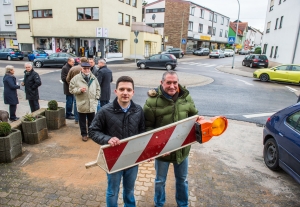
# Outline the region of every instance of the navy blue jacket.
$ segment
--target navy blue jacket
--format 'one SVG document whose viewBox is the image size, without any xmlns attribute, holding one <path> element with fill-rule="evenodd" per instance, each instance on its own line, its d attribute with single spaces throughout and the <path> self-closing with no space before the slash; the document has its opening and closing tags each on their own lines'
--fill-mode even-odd
<svg viewBox="0 0 300 207">
<path fill-rule="evenodd" d="M 28 100 L 38 100 L 39 98 L 39 94 L 38 87 L 42 85 L 41 80 L 39 74 L 32 69 L 30 72 L 24 71 L 25 74 L 24 77 L 25 91 L 27 101 Z"/>
<path fill-rule="evenodd" d="M 20 86 L 16 84 L 16 78 L 14 75 L 10 74 L 5 74 L 4 79 L 3 77 L 4 91 L 4 103 L 7 104 L 11 105 L 15 105 L 19 104 L 18 96 L 17 93 L 17 89 L 20 89 Z"/>
<path fill-rule="evenodd" d="M 111 88 L 110 84 L 113 80 L 112 72 L 111 70 L 106 67 L 108 66 L 104 66 L 98 69 L 96 76 L 95 74 L 96 78 L 97 77 L 101 90 L 100 102 L 101 101 L 108 101 L 110 100 L 111 92 Z"/>
</svg>

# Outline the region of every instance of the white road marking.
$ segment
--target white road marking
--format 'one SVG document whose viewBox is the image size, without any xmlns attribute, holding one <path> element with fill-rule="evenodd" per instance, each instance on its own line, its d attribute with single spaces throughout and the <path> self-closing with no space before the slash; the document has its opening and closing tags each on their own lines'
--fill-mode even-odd
<svg viewBox="0 0 300 207">
<path fill-rule="evenodd" d="M 291 87 L 287 86 L 285 86 L 289 91 L 294 92 L 299 91 Z"/>
<path fill-rule="evenodd" d="M 217 65 L 214 64 L 212 65 L 208 65 L 204 67 L 212 67 Z"/>
<path fill-rule="evenodd" d="M 250 118 L 261 117 L 270 116 L 274 114 L 275 112 L 271 113 L 265 113 L 257 114 L 243 115 L 245 118 Z"/>
<path fill-rule="evenodd" d="M 63 84 L 63 81 L 62 80 L 58 80 L 61 81 L 59 82 Z"/>
<path fill-rule="evenodd" d="M 234 79 L 236 80 L 244 83 L 247 85 L 254 85 L 243 80 L 238 79 Z"/>
<path fill-rule="evenodd" d="M 55 70 L 58 71 L 62 71 L 60 70 Z"/>
<path fill-rule="evenodd" d="M 175 68 L 178 69 L 193 69 L 191 68 Z"/>
<path fill-rule="evenodd" d="M 32 153 L 29 153 L 22 161 L 20 164 L 20 166 L 22 166 L 29 160 L 32 155 Z"/>
</svg>

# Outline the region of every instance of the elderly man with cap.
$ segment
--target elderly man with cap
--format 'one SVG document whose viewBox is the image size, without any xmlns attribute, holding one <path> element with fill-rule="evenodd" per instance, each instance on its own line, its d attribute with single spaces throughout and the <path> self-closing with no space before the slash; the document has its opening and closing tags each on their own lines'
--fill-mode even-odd
<svg viewBox="0 0 300 207">
<path fill-rule="evenodd" d="M 97 78 L 91 73 L 90 69 L 91 65 L 87 62 L 81 62 L 81 69 L 80 73 L 73 77 L 70 82 L 69 89 L 70 93 L 74 94 L 76 99 L 77 105 L 77 109 L 79 117 L 79 124 L 82 138 L 83 142 L 88 140 L 87 133 L 88 135 L 87 129 L 87 125 L 89 127 L 95 115 L 95 111 L 98 101 L 100 97 L 100 87 Z"/>
</svg>

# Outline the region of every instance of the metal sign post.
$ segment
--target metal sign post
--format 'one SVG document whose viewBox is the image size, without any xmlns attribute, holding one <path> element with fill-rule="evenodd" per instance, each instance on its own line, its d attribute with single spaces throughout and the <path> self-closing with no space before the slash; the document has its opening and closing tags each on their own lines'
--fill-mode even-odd
<svg viewBox="0 0 300 207">
<path fill-rule="evenodd" d="M 138 42 L 137 35 L 138 37 L 139 31 L 135 30 L 137 31 L 134 31 L 134 33 L 136 38 L 134 39 L 135 47 L 135 64 L 136 62 L 136 45 Z"/>
</svg>

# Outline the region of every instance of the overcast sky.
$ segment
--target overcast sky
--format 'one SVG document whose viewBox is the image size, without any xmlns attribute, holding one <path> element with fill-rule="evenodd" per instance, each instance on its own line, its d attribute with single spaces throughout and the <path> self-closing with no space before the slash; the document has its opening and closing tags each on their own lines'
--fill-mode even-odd
<svg viewBox="0 0 300 207">
<path fill-rule="evenodd" d="M 265 19 L 266 15 L 268 0 L 239 0 L 240 4 L 240 20 L 243 22 L 248 22 L 248 26 L 251 26 L 262 31 L 264 30 Z M 226 16 L 230 17 L 230 21 L 233 21 L 237 20 L 238 16 L 238 1 L 236 0 L 190 0 L 195 3 L 213 10 Z M 149 3 L 156 1 L 157 0 L 144 0 Z"/>
</svg>

